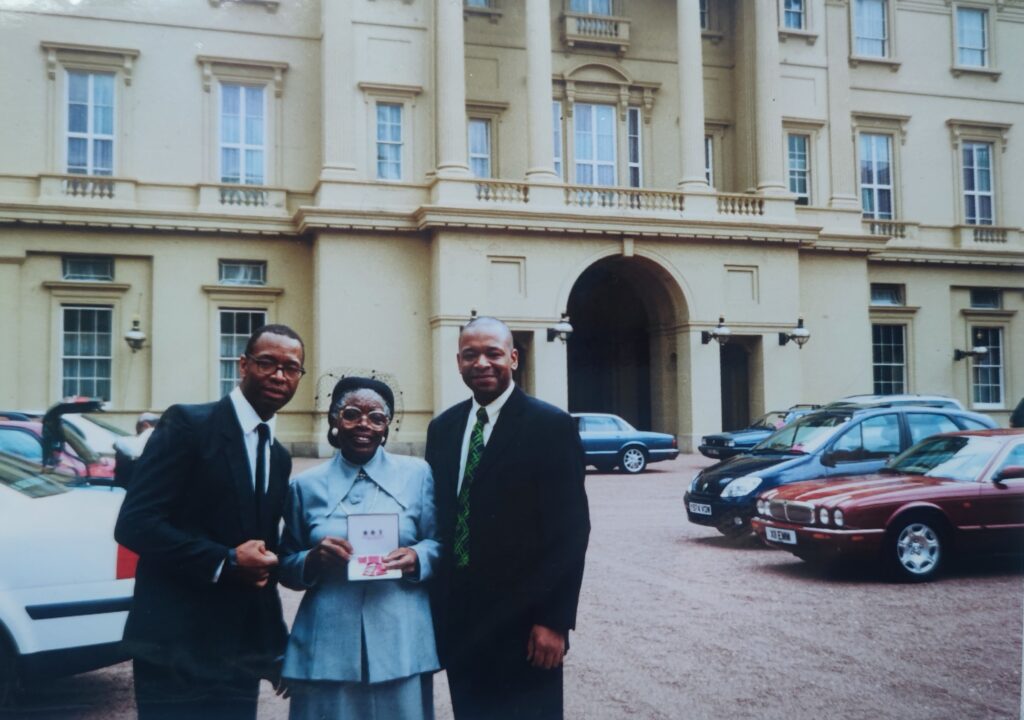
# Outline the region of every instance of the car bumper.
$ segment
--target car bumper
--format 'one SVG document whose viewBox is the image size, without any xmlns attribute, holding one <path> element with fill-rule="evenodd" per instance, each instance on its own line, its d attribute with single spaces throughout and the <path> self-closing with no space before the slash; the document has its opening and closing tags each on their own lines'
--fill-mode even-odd
<svg viewBox="0 0 1024 720">
<path fill-rule="evenodd" d="M 648 450 L 648 463 L 676 459 L 679 454 L 679 450 L 675 448 L 671 448 L 669 449 L 652 449 Z"/>
<path fill-rule="evenodd" d="M 715 459 L 726 459 L 745 452 L 745 448 L 729 447 L 705 445 L 701 444 L 698 448 L 699 452 L 704 456 Z"/>
<path fill-rule="evenodd" d="M 754 503 L 752 498 L 742 498 L 734 502 L 717 497 L 696 495 L 686 492 L 684 496 L 684 503 L 689 521 L 696 524 L 718 528 L 730 525 L 741 525 L 747 523 L 754 514 Z"/>
<path fill-rule="evenodd" d="M 875 555 L 880 551 L 885 531 L 881 529 L 844 529 L 824 528 L 797 524 L 759 517 L 754 517 L 751 521 L 752 529 L 763 542 L 772 547 L 786 550 L 800 557 L 807 559 L 833 560 L 843 558 L 862 557 Z M 783 542 L 769 538 L 769 529 L 779 530 L 792 538 L 793 542 Z"/>
</svg>

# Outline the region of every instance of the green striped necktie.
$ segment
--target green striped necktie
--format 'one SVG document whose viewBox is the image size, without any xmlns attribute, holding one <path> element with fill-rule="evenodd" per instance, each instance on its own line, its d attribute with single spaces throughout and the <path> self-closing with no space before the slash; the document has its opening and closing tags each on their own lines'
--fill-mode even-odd
<svg viewBox="0 0 1024 720">
<path fill-rule="evenodd" d="M 485 407 L 480 407 L 476 414 L 477 420 L 471 433 L 462 483 L 458 498 L 458 507 L 454 543 L 454 552 L 457 568 L 469 567 L 469 534 L 470 488 L 483 454 L 484 446 L 484 427 L 488 422 L 489 418 Z"/>
</svg>

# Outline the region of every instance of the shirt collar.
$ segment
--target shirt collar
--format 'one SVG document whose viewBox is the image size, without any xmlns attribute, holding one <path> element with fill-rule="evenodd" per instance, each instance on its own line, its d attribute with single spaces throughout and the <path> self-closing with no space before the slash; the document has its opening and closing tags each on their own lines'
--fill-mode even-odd
<svg viewBox="0 0 1024 720">
<path fill-rule="evenodd" d="M 390 469 L 387 454 L 383 447 L 378 447 L 373 457 L 366 463 L 362 465 L 355 464 L 345 459 L 340 450 L 336 453 L 335 464 L 341 476 L 341 480 L 338 484 L 338 491 L 340 499 L 346 497 L 354 484 L 361 468 L 370 479 L 404 508 L 405 504 L 401 499 L 398 486 L 401 481 Z"/>
<path fill-rule="evenodd" d="M 239 386 L 236 386 L 229 395 L 244 435 L 254 432 L 258 424 L 263 423 L 267 424 L 270 430 L 270 441 L 272 442 L 275 434 L 276 416 L 272 416 L 269 420 L 263 421 L 245 397 Z"/>
<path fill-rule="evenodd" d="M 482 406 L 473 396 L 470 418 L 475 418 L 479 408 L 484 407 L 488 415 L 488 422 L 493 425 L 498 415 L 515 388 L 514 380 L 509 385 L 503 393 L 486 406 Z"/>
</svg>

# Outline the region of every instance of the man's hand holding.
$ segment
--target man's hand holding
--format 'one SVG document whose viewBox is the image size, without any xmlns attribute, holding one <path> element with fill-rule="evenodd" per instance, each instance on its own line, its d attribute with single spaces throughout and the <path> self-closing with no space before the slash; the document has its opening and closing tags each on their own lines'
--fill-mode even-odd
<svg viewBox="0 0 1024 720">
<path fill-rule="evenodd" d="M 259 588 L 265 587 L 268 583 L 271 570 L 278 565 L 278 558 L 274 553 L 268 550 L 264 541 L 260 540 L 249 540 L 235 548 L 235 564 L 230 566 L 230 573 L 241 583 Z"/>
<path fill-rule="evenodd" d="M 543 669 L 554 669 L 562 664 L 565 653 L 565 636 L 558 632 L 541 625 L 533 625 L 528 642 L 527 660 L 535 667 Z"/>
</svg>

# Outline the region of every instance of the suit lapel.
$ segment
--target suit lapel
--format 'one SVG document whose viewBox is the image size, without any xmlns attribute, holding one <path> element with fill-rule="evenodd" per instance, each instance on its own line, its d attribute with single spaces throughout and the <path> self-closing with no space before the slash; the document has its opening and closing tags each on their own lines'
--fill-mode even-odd
<svg viewBox="0 0 1024 720">
<path fill-rule="evenodd" d="M 451 415 L 450 425 L 439 435 L 444 439 L 445 445 L 440 456 L 444 459 L 444 478 L 435 478 L 435 482 L 443 484 L 444 497 L 454 499 L 457 495 L 461 457 L 462 443 L 472 403 L 470 399 L 455 406 L 455 410 Z"/>
<path fill-rule="evenodd" d="M 287 452 L 281 444 L 275 439 L 271 446 L 267 493 L 262 507 L 261 528 L 263 532 L 261 537 L 272 539 L 276 544 L 277 536 L 277 524 L 274 517 L 278 515 L 277 509 L 283 507 L 284 499 L 288 486 L 288 478 L 286 474 L 286 464 Z"/>
<path fill-rule="evenodd" d="M 517 434 L 519 427 L 518 419 L 525 405 L 525 395 L 517 386 L 502 408 L 483 453 L 475 478 L 474 483 L 480 479 L 486 477 L 491 466 L 499 460 L 511 441 Z"/>
<path fill-rule="evenodd" d="M 233 485 L 239 501 L 236 505 L 239 511 L 239 521 L 245 535 L 251 538 L 256 536 L 254 531 L 257 526 L 255 500 L 252 476 L 241 427 L 236 413 L 229 397 L 225 397 L 218 404 L 215 423 L 221 430 L 222 451 L 227 460 Z"/>
</svg>

